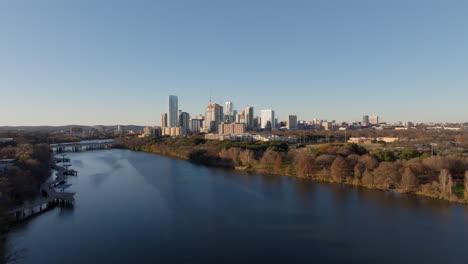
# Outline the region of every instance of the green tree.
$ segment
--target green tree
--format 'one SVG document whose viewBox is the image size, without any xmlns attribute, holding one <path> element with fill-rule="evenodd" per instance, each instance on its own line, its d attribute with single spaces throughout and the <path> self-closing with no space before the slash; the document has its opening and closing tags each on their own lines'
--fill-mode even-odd
<svg viewBox="0 0 468 264">
<path fill-rule="evenodd" d="M 349 145 L 354 153 L 359 155 L 363 155 L 368 153 L 367 149 L 364 147 L 355 143 L 353 143 L 349 144 Z"/>
<path fill-rule="evenodd" d="M 412 149 L 404 149 L 399 155 L 399 159 L 406 160 L 408 160 L 419 157 L 421 155 L 419 151 Z"/>
<path fill-rule="evenodd" d="M 397 159 L 396 158 L 393 152 L 387 151 L 380 151 L 375 154 L 379 160 L 379 161 L 384 162 L 393 162 Z"/>
</svg>

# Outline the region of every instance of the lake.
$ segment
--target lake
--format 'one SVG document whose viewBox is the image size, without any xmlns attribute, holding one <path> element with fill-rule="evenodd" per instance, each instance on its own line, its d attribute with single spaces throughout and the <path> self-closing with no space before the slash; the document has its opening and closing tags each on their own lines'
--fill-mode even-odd
<svg viewBox="0 0 468 264">
<path fill-rule="evenodd" d="M 291 177 L 256 174 L 197 166 L 188 162 L 150 154 L 114 149 L 69 154 L 74 169 L 78 170 L 78 176 L 69 176 L 69 183 L 73 184 L 68 190 L 76 192 L 75 207 L 66 209 L 56 208 L 17 226 L 9 236 L 10 242 L 18 248 L 27 248 L 24 258 L 20 263 L 58 263 L 245 263 L 466 263 L 468 259 L 468 210 L 466 206 L 417 196 L 331 184 L 320 183 Z"/>
</svg>

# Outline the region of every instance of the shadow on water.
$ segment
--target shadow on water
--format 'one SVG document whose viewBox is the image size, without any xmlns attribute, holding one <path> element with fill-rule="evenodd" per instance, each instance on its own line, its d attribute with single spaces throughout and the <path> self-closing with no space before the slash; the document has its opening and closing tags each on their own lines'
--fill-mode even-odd
<svg viewBox="0 0 468 264">
<path fill-rule="evenodd" d="M 113 150 L 109 151 L 103 150 L 103 151 L 96 152 L 100 154 L 96 158 L 104 164 L 105 164 L 114 170 L 117 170 L 123 168 L 122 164 L 120 164 L 121 160 L 126 158 L 121 156 L 123 155 L 120 152 L 120 155 L 114 151 Z M 112 153 L 110 156 L 109 153 Z"/>
<path fill-rule="evenodd" d="M 92 183 L 98 187 L 104 182 L 108 179 L 109 179 L 110 173 L 97 173 L 95 174 L 89 175 L 89 178 Z"/>
<path fill-rule="evenodd" d="M 80 160 L 73 160 L 73 166 L 79 168 L 83 168 L 84 166 L 82 161 Z"/>
<path fill-rule="evenodd" d="M 66 218 L 72 218 L 74 214 L 75 210 L 75 208 L 73 207 L 62 207 L 58 208 L 58 216 L 64 218 L 63 220 L 66 220 Z"/>
</svg>

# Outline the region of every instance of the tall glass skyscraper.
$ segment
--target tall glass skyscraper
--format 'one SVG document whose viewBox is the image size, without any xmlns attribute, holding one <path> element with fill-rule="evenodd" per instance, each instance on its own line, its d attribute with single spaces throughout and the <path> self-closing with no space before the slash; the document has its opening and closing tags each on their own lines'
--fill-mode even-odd
<svg viewBox="0 0 468 264">
<path fill-rule="evenodd" d="M 245 121 L 247 129 L 248 130 L 252 130 L 253 128 L 254 110 L 254 108 L 250 106 L 247 106 L 244 110 L 245 117 Z"/>
<path fill-rule="evenodd" d="M 184 135 L 188 135 L 189 131 L 189 123 L 190 117 L 189 113 L 185 112 L 181 112 L 179 115 L 179 127 L 182 127 L 183 133 Z"/>
<path fill-rule="evenodd" d="M 228 120 L 232 122 L 234 118 L 232 117 L 234 116 L 233 111 L 234 111 L 233 107 L 233 103 L 231 102 L 226 102 L 226 109 L 225 116 L 226 114 L 229 118 L 230 119 Z"/>
<path fill-rule="evenodd" d="M 168 114 L 167 118 L 168 122 L 168 127 L 177 127 L 179 122 L 178 117 L 179 113 L 178 112 L 178 97 L 174 95 L 169 95 L 168 98 Z"/>
</svg>

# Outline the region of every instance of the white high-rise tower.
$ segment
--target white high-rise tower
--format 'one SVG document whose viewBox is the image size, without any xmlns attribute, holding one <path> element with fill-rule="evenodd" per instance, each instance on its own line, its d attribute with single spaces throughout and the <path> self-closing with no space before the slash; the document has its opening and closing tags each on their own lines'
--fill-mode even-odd
<svg viewBox="0 0 468 264">
<path fill-rule="evenodd" d="M 264 129 L 268 129 L 275 130 L 276 126 L 275 111 L 271 109 L 267 109 L 265 110 L 261 110 L 261 128 Z"/>
<path fill-rule="evenodd" d="M 233 103 L 231 102 L 226 102 L 226 112 L 225 114 L 229 116 L 232 116 L 233 114 Z"/>
</svg>

